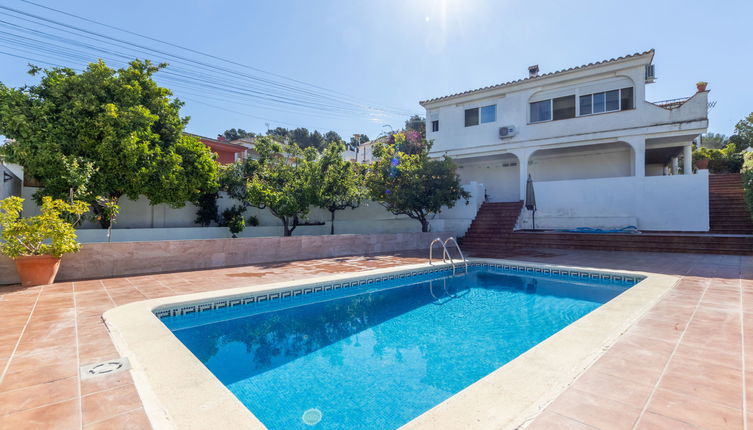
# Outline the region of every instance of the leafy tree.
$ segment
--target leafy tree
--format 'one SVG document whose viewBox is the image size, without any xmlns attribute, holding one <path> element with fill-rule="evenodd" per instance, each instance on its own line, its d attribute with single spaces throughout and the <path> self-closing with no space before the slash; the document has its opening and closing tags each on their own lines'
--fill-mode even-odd
<svg viewBox="0 0 753 430">
<path fill-rule="evenodd" d="M 226 140 L 230 141 L 239 139 L 244 138 L 254 138 L 258 135 L 253 132 L 248 132 L 243 129 L 239 128 L 237 129 L 233 128 L 223 131 L 222 135 Z"/>
<path fill-rule="evenodd" d="M 743 150 L 749 147 L 753 147 L 753 112 L 737 123 L 735 127 L 735 135 L 729 139 L 734 142 L 738 147 L 738 150 Z M 734 136 L 737 139 L 733 139 Z"/>
<path fill-rule="evenodd" d="M 111 224 L 107 209 L 99 201 L 117 202 L 124 195 L 136 200 L 142 194 L 153 204 L 166 203 L 174 207 L 182 207 L 186 201 L 196 202 L 199 196 L 217 187 L 217 166 L 210 151 L 195 138 L 182 134 L 189 118 L 178 115 L 182 102 L 174 98 L 168 89 L 159 87 L 151 77 L 167 65 L 135 60 L 128 67 L 114 70 L 99 59 L 80 74 L 69 68 L 45 69 L 39 85 L 10 88 L 0 83 L 0 133 L 12 141 L 0 148 L 9 161 L 22 165 L 29 176 L 39 179 L 44 186 L 34 195 L 38 202 L 44 196 L 68 199 L 72 195 L 89 203 L 105 229 Z M 40 68 L 32 66 L 29 72 L 33 75 L 42 72 Z"/>
<path fill-rule="evenodd" d="M 219 208 L 217 202 L 220 195 L 216 192 L 211 193 L 206 193 L 199 197 L 197 204 L 198 208 L 196 214 L 196 218 L 194 222 L 204 227 L 210 226 L 212 222 L 219 223 Z"/>
<path fill-rule="evenodd" d="M 277 139 L 277 138 L 282 139 L 286 138 L 289 136 L 290 132 L 289 130 L 283 127 L 278 127 L 274 129 L 272 129 L 267 131 L 267 136 L 270 136 Z"/>
<path fill-rule="evenodd" d="M 394 133 L 391 140 L 395 143 L 380 142 L 375 145 L 374 152 L 376 160 L 370 167 L 367 177 L 367 185 L 373 199 L 379 202 L 390 212 L 397 215 L 401 214 L 420 221 L 423 233 L 429 231 L 429 215 L 440 213 L 443 206 L 453 207 L 460 198 L 465 199 L 467 205 L 470 194 L 460 186 L 460 179 L 453 161 L 445 155 L 440 159 L 432 159 L 427 156 L 432 144 L 421 139 L 417 142 L 408 142 L 405 132 Z M 423 149 L 416 153 L 407 153 L 400 150 L 402 146 L 418 147 Z"/>
<path fill-rule="evenodd" d="M 405 123 L 405 131 L 414 131 L 418 133 L 423 138 L 427 137 L 426 136 L 425 118 L 424 118 L 419 115 L 412 115 Z"/>
<path fill-rule="evenodd" d="M 701 146 L 705 148 L 719 149 L 724 148 L 727 144 L 729 139 L 725 135 L 716 133 L 707 133 L 702 136 L 702 141 Z"/>
<path fill-rule="evenodd" d="M 251 206 L 268 210 L 282 222 L 285 236 L 291 236 L 298 224 L 298 219 L 308 214 L 310 205 L 317 203 L 316 166 L 317 151 L 313 148 L 301 149 L 296 145 L 284 146 L 269 137 L 264 137 L 257 140 L 256 147 L 259 157 L 255 160 L 250 159 L 239 162 L 223 172 L 223 187 L 230 197 L 243 202 L 245 207 Z"/>
<path fill-rule="evenodd" d="M 323 139 L 324 137 L 324 142 L 328 145 L 334 143 L 338 143 L 343 142 L 343 140 L 341 136 L 336 132 L 331 130 L 324 134 Z"/>
<path fill-rule="evenodd" d="M 745 200 L 751 217 L 753 218 L 753 152 L 746 152 L 744 155 L 744 163 L 741 170 L 743 183 Z"/>
<path fill-rule="evenodd" d="M 356 150 L 356 148 L 360 145 L 369 141 L 369 137 L 365 134 L 354 134 L 350 139 L 348 143 L 348 148 L 351 150 Z"/>
<path fill-rule="evenodd" d="M 319 189 L 317 206 L 329 211 L 331 215 L 331 230 L 330 234 L 334 234 L 335 212 L 349 208 L 354 209 L 358 207 L 365 196 L 364 181 L 364 174 L 360 171 L 361 165 L 347 161 L 341 157 L 346 147 L 341 143 L 333 143 L 326 147 L 321 157 L 317 163 Z"/>
</svg>

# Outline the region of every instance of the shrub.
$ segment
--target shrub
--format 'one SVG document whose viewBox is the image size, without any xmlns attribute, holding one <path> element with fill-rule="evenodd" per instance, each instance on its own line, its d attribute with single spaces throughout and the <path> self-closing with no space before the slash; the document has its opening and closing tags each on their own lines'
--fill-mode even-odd
<svg viewBox="0 0 753 430">
<path fill-rule="evenodd" d="M 222 214 L 222 226 L 227 226 L 233 237 L 237 237 L 237 234 L 242 232 L 245 228 L 245 220 L 243 216 L 246 209 L 241 206 L 234 206 L 224 210 Z"/>
<path fill-rule="evenodd" d="M 710 172 L 715 174 L 724 173 L 736 173 L 740 171 L 743 163 L 743 158 L 742 153 L 738 152 L 735 144 L 730 143 L 722 149 L 704 148 L 699 148 L 693 152 L 693 161 L 704 159 L 708 159 L 709 163 L 708 167 Z"/>
<path fill-rule="evenodd" d="M 742 169 L 742 175 L 744 190 L 745 200 L 752 218 L 753 218 L 753 152 L 747 152 L 744 156 L 744 163 Z"/>
<path fill-rule="evenodd" d="M 41 214 L 37 216 L 26 218 L 21 217 L 23 199 L 18 197 L 8 197 L 0 202 L 0 227 L 2 227 L 2 246 L 0 246 L 0 253 L 12 258 L 31 255 L 51 255 L 59 258 L 66 253 L 77 252 L 80 248 L 73 225 L 64 218 L 69 214 L 80 215 L 88 211 L 88 204 L 80 201 L 69 203 L 62 200 L 53 200 L 49 195 L 42 198 Z"/>
</svg>

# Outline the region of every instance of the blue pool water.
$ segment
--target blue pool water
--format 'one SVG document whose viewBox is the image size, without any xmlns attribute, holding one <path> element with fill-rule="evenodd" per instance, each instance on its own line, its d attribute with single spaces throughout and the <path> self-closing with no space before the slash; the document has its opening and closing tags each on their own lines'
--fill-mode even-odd
<svg viewBox="0 0 753 430">
<path fill-rule="evenodd" d="M 396 429 L 508 362 L 625 290 L 629 285 L 612 281 L 578 280 L 516 275 L 489 268 L 475 267 L 467 274 L 452 277 L 441 274 L 376 283 L 360 291 L 345 291 L 316 299 L 300 296 L 277 304 L 245 305 L 229 314 L 213 311 L 161 319 L 173 332 L 242 403 L 270 429 Z"/>
</svg>

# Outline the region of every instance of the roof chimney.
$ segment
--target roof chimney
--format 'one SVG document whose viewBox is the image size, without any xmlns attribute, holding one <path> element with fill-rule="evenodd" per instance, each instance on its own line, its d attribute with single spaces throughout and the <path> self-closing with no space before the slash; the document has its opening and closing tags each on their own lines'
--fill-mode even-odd
<svg viewBox="0 0 753 430">
<path fill-rule="evenodd" d="M 537 65 L 533 65 L 528 67 L 529 74 L 529 78 L 533 78 L 538 77 L 539 71 L 539 66 Z"/>
</svg>

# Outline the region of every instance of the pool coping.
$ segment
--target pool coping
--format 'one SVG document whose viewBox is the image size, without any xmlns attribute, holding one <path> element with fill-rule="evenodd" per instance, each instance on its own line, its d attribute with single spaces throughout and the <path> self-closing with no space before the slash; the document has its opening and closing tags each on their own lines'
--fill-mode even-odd
<svg viewBox="0 0 753 430">
<path fill-rule="evenodd" d="M 679 277 L 653 273 L 546 264 L 513 260 L 472 258 L 468 262 L 515 265 L 552 270 L 561 269 L 644 277 L 639 283 L 493 372 L 404 425 L 402 429 L 457 428 L 475 429 L 518 428 L 527 424 L 594 362 L 636 321 L 648 310 L 678 281 Z M 214 427 L 261 429 L 266 428 L 172 333 L 156 316 L 155 312 L 187 303 L 199 304 L 226 298 L 265 293 L 290 291 L 297 287 L 407 272 L 446 268 L 450 265 L 421 263 L 359 272 L 350 272 L 314 278 L 174 296 L 135 302 L 111 309 L 104 313 L 103 318 L 119 354 L 130 359 L 134 381 L 154 429 L 200 429 Z"/>
</svg>

